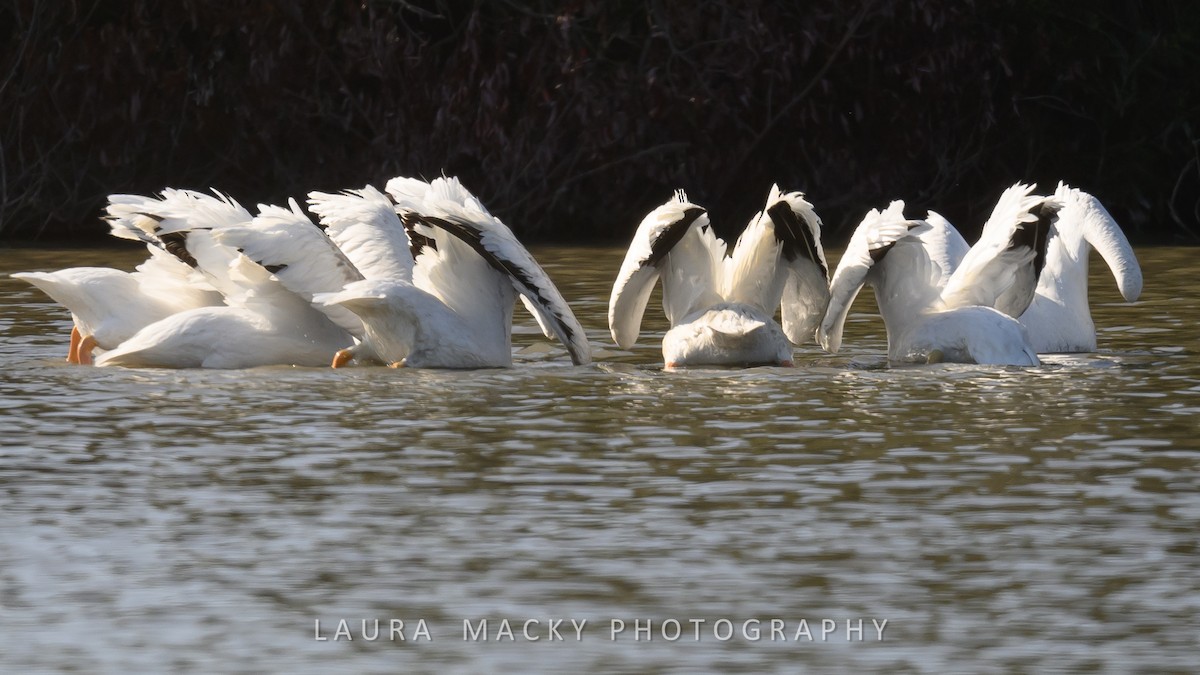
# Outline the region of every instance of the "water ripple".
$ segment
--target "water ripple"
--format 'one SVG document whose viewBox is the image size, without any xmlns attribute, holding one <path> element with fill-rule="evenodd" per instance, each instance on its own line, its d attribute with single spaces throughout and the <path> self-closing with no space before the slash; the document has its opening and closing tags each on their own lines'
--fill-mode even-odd
<svg viewBox="0 0 1200 675">
<path fill-rule="evenodd" d="M 1183 252 L 1146 251 L 1146 297 L 1134 308 L 1117 302 L 1109 279 L 1094 279 L 1101 353 L 1052 357 L 1030 370 L 949 365 L 887 370 L 882 325 L 869 307 L 849 316 L 845 353 L 830 356 L 808 346 L 797 351 L 795 369 L 661 371 L 662 317 L 648 316 L 642 340 L 630 351 L 611 349 L 602 320 L 618 252 L 563 250 L 541 253 L 593 339 L 612 356 L 590 367 L 571 367 L 528 321 L 515 335 L 518 369 L 467 373 L 403 370 L 266 368 L 232 372 L 115 370 L 69 367 L 62 361 L 69 321 L 62 312 L 13 280 L 0 279 L 0 417 L 0 503 L 8 523 L 0 549 L 0 621 L 8 630 L 0 664 L 15 671 L 447 671 L 790 672 L 799 668 L 940 672 L 980 663 L 984 670 L 1188 670 L 1194 666 L 1192 627 L 1200 620 L 1200 578 L 1195 533 L 1200 525 L 1200 466 L 1194 420 L 1200 386 L 1194 296 L 1157 279 L 1154 270 L 1178 267 Z M 608 639 L 609 620 L 769 621 L 888 619 L 886 641 L 807 643 L 704 639 L 683 641 Z M 588 618 L 585 640 L 531 645 L 463 642 L 462 620 Z M 436 638 L 430 644 L 314 641 L 313 621 L 426 618 Z M 5 260 L 2 272 L 77 264 L 92 254 L 33 251 L 26 261 Z"/>
</svg>

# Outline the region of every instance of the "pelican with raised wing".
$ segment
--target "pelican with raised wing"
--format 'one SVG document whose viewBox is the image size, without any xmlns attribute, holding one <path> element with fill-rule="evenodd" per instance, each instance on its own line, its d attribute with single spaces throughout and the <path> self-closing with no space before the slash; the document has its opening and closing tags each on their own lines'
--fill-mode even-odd
<svg viewBox="0 0 1200 675">
<path fill-rule="evenodd" d="M 773 185 L 764 210 L 755 216 L 732 248 L 714 234 L 705 209 L 689 201 L 683 190 L 647 215 L 638 228 L 613 287 L 609 307 L 609 327 L 615 343 L 626 350 L 636 342 L 649 296 L 660 277 L 663 284 L 663 307 L 671 327 L 663 339 L 662 350 L 665 368 L 707 365 L 734 366 L 793 365 L 793 345 L 810 341 L 829 301 L 828 270 L 820 240 L 821 222 L 801 192 L 783 193 Z M 781 309 L 782 327 L 773 317 Z"/>
<path fill-rule="evenodd" d="M 326 284 L 336 287 L 361 276 L 349 264 L 336 259 L 337 250 L 330 244 L 321 245 L 324 235 L 292 202 L 289 208 L 260 206 L 260 214 L 253 218 L 233 200 L 184 190 L 166 190 L 160 198 L 120 195 L 111 197 L 109 211 L 116 218 L 148 217 L 153 223 L 153 236 L 171 243 L 168 250 L 201 272 L 209 284 L 223 296 L 225 304 L 184 310 L 148 325 L 96 360 L 97 366 L 238 368 L 268 365 L 325 365 L 333 352 L 352 344 L 352 331 L 360 325 L 352 314 L 323 311 L 311 305 L 312 290 Z"/>
<path fill-rule="evenodd" d="M 196 277 L 189 267 L 158 248 L 152 248 L 150 257 L 131 272 L 109 268 L 93 267 L 69 268 L 51 272 L 14 273 L 11 277 L 31 283 L 71 312 L 73 323 L 67 359 L 70 363 L 92 365 L 94 350 L 112 350 L 146 326 L 178 312 L 194 308 L 222 304 L 222 296 Z"/>
<path fill-rule="evenodd" d="M 161 240 L 157 235 L 158 221 L 145 214 L 123 209 L 120 195 L 115 195 L 107 219 L 114 237 L 144 242 L 151 256 L 131 272 L 103 267 L 78 267 L 49 272 L 14 273 L 12 277 L 31 283 L 71 312 L 73 323 L 67 362 L 88 365 L 93 363 L 93 351 L 113 349 L 146 326 L 178 312 L 200 307 L 222 305 L 222 297 L 203 276 L 188 263 L 172 253 L 180 251 L 177 240 L 165 235 Z M 249 218 L 249 214 L 242 212 L 235 216 Z"/>
<path fill-rule="evenodd" d="M 1099 200 L 1087 193 L 1060 183 L 1054 195 L 1063 205 L 1055 224 L 1056 236 L 1051 240 L 1033 301 L 1019 319 L 1028 331 L 1032 345 L 1038 353 L 1091 352 L 1097 348 L 1095 327 L 1090 312 L 1088 297 L 1088 266 L 1089 252 L 1093 247 L 1100 253 L 1115 277 L 1120 292 L 1127 303 L 1136 301 L 1142 289 L 1142 274 L 1133 250 L 1121 229 Z"/>
<path fill-rule="evenodd" d="M 363 344 L 385 362 L 396 367 L 467 368 L 509 367 L 512 363 L 511 336 L 513 307 L 518 296 L 534 314 L 547 337 L 557 336 L 577 366 L 591 362 L 589 343 L 583 330 L 555 285 L 503 222 L 493 216 L 456 178 L 442 177 L 429 183 L 411 178 L 394 178 L 386 187 L 400 218 L 362 204 L 363 195 L 310 195 L 315 209 L 332 228 L 356 227 L 390 233 L 391 246 L 351 246 L 346 242 L 339 242 L 348 256 L 378 261 L 362 267 L 381 271 L 337 291 L 316 295 L 316 301 L 327 306 L 343 308 L 359 317 L 364 326 Z M 339 353 L 333 364 L 339 366 L 358 356 L 360 346 Z"/>
<path fill-rule="evenodd" d="M 852 302 L 864 285 L 872 285 L 887 332 L 889 361 L 893 363 L 935 362 L 940 361 L 1001 365 L 1031 366 L 1040 364 L 1025 330 L 1016 319 L 1030 304 L 1042 270 L 1054 220 L 1062 204 L 1054 198 L 1031 196 L 1032 186 L 1017 184 L 1003 192 L 976 245 L 968 249 L 958 232 L 941 216 L 931 211 L 925 220 L 905 219 L 903 201 L 894 201 L 886 210 L 869 212 L 853 235 L 833 277 L 829 308 L 817 334 L 824 349 L 835 353 L 840 347 L 843 325 Z"/>
</svg>

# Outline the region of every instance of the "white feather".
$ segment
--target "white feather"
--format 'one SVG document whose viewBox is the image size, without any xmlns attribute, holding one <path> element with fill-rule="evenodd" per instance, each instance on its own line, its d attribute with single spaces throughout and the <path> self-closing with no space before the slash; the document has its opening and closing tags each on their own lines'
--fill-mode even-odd
<svg viewBox="0 0 1200 675">
<path fill-rule="evenodd" d="M 929 222 L 904 220 L 902 202 L 893 202 L 885 212 L 870 211 L 854 234 L 833 278 L 829 309 L 818 333 L 822 345 L 833 353 L 840 347 L 842 328 L 851 303 L 864 284 L 872 284 L 887 331 L 889 362 L 924 362 L 929 359 L 988 364 L 1035 365 L 1039 364 L 1023 329 L 1014 319 L 990 307 L 971 305 L 948 306 L 944 294 L 953 290 L 961 302 L 973 290 L 963 285 L 951 289 L 955 274 L 949 270 L 961 255 L 961 239 L 944 219 L 934 213 Z M 972 251 L 961 257 L 970 258 Z"/>
<path fill-rule="evenodd" d="M 865 284 L 874 280 L 870 278 L 875 262 L 871 254 L 892 246 L 908 235 L 909 227 L 914 222 L 903 220 L 904 202 L 895 201 L 884 211 L 873 209 L 866 214 L 852 235 L 833 275 L 830 285 L 830 298 L 826 312 L 817 333 L 818 341 L 827 352 L 836 353 L 840 348 L 844 323 L 854 300 Z M 925 293 L 904 300 L 918 307 L 926 305 Z M 897 296 L 897 292 L 885 290 L 885 295 Z"/>
<path fill-rule="evenodd" d="M 1031 211 L 1044 203 L 1056 209 L 1059 205 L 1056 199 L 1031 195 L 1034 186 L 1017 183 L 1003 192 L 984 227 L 980 238 L 965 255 L 947 283 L 942 295 L 943 307 L 948 308 L 971 306 L 994 307 L 1015 317 L 1024 311 L 1032 299 L 1038 276 L 1033 266 L 1036 254 L 1034 250 L 1025 246 L 1013 247 L 1012 242 L 1018 231 L 1037 222 L 1038 218 Z"/>
<path fill-rule="evenodd" d="M 309 192 L 309 203 L 313 211 L 318 214 L 328 236 L 367 279 L 412 281 L 413 262 L 409 240 L 391 202 L 386 195 L 371 186 L 358 190 L 349 190 L 339 194 Z"/>
<path fill-rule="evenodd" d="M 511 365 L 511 352 L 506 341 L 482 334 L 462 315 L 452 310 L 436 296 L 405 281 L 367 280 L 351 284 L 338 293 L 318 294 L 317 301 L 346 308 L 360 317 L 367 328 L 363 341 L 385 362 L 424 368 L 475 368 L 506 367 Z"/>
<path fill-rule="evenodd" d="M 338 292 L 317 295 L 317 302 L 354 312 L 365 326 L 362 348 L 373 350 L 381 360 L 413 366 L 456 368 L 505 367 L 511 365 L 511 327 L 514 302 L 519 293 L 543 327 L 561 339 L 576 364 L 590 363 L 590 351 L 583 330 L 550 279 L 510 231 L 454 178 L 440 178 L 430 183 L 403 177 L 390 180 L 387 189 L 403 222 L 380 211 L 382 195 L 365 190 L 353 195 L 370 204 L 350 204 L 345 198 L 314 194 L 314 205 L 332 225 L 346 228 L 335 235 L 378 277 L 350 284 Z M 403 243 L 396 233 L 396 223 L 405 229 Z M 402 261 L 403 254 L 410 256 L 407 267 Z"/>
<path fill-rule="evenodd" d="M 319 366 L 328 364 L 334 353 L 352 343 L 351 336 L 245 256 L 238 256 L 230 267 L 229 278 L 244 290 L 230 300 L 230 306 L 200 308 L 177 313 L 151 324 L 96 360 L 96 366 L 238 368 L 268 365 L 292 365 Z"/>
<path fill-rule="evenodd" d="M 610 296 L 609 324 L 614 343 L 628 349 L 637 339 L 645 308 L 655 283 L 663 281 L 663 308 L 671 327 L 663 341 L 664 361 L 668 367 L 691 365 L 748 365 L 760 363 L 791 363 L 791 336 L 797 343 L 810 338 L 829 300 L 824 254 L 820 244 L 820 221 L 800 192 L 784 193 L 773 185 L 765 209 L 752 219 L 727 256 L 728 246 L 714 235 L 706 212 L 678 191 L 673 199 L 651 211 L 640 223 L 628 250 Z M 796 225 L 808 229 L 799 239 L 813 241 L 814 252 L 808 243 L 796 242 L 807 249 L 790 260 L 787 247 L 794 233 L 777 229 Z M 772 317 L 781 306 L 788 335 Z M 782 225 L 775 222 L 776 217 L 787 218 Z"/>
<path fill-rule="evenodd" d="M 183 236 L 186 250 L 195 260 L 197 267 L 216 290 L 227 297 L 241 293 L 240 287 L 229 279 L 228 270 L 238 255 L 237 251 L 216 241 L 212 231 L 248 223 L 252 220 L 252 215 L 233 199 L 218 192 L 213 196 L 193 191 L 167 188 L 158 198 L 133 195 L 110 195 L 107 210 L 110 218 L 123 220 L 130 225 L 139 229 L 152 228 L 150 234 L 156 238 L 176 234 Z"/>
<path fill-rule="evenodd" d="M 636 342 L 647 303 L 655 285 L 661 277 L 665 262 L 651 260 L 654 243 L 662 238 L 668 228 L 691 218 L 690 231 L 708 229 L 708 217 L 702 208 L 690 202 L 683 191 L 677 191 L 673 198 L 650 212 L 639 224 L 619 271 L 610 296 L 608 319 L 613 340 L 621 348 L 628 349 Z M 701 241 L 698 234 L 696 240 L 682 247 L 672 262 L 695 275 L 698 286 L 718 297 L 713 287 L 715 260 L 721 259 L 710 250 L 710 245 Z M 691 298 L 680 301 L 669 297 L 664 292 L 664 309 L 669 316 L 686 314 L 692 303 Z"/>
<path fill-rule="evenodd" d="M 309 302 L 315 293 L 334 291 L 363 278 L 357 269 L 323 232 L 304 214 L 295 200 L 289 200 L 289 208 L 259 204 L 259 215 L 250 221 L 214 230 L 212 235 L 217 242 L 240 252 L 272 274 L 286 289 Z M 361 334 L 363 328 L 357 317 L 342 308 L 320 306 L 320 310 L 339 326 L 352 334 Z"/>
<path fill-rule="evenodd" d="M 1087 193 L 1060 183 L 1055 193 L 1062 206 L 1055 224 L 1055 236 L 1050 240 L 1045 264 L 1032 302 L 1019 320 L 1028 330 L 1032 344 L 1039 353 L 1094 351 L 1097 347 L 1094 323 L 1090 314 L 1088 295 L 1088 270 L 1089 250 L 1094 247 L 1102 256 L 1112 271 L 1124 298 L 1129 302 L 1135 302 L 1142 289 L 1142 273 L 1132 248 L 1119 226 L 1098 199 Z"/>
</svg>

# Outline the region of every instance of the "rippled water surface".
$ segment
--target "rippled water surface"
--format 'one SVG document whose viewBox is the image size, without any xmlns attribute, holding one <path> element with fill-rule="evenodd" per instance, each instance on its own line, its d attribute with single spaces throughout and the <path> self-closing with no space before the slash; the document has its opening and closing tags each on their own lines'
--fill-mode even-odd
<svg viewBox="0 0 1200 675">
<path fill-rule="evenodd" d="M 571 303 L 598 350 L 594 366 L 573 367 L 520 310 L 514 369 L 475 372 L 269 368 L 227 372 L 99 369 L 65 364 L 69 314 L 6 273 L 99 263 L 131 269 L 137 252 L 0 249 L 0 514 L 0 670 L 7 672 L 514 672 L 1075 671 L 1195 668 L 1200 620 L 1200 360 L 1194 249 L 1141 249 L 1147 289 L 1136 306 L 1119 303 L 1111 276 L 1093 260 L 1092 303 L 1101 352 L 1051 358 L 1033 370 L 940 365 L 886 370 L 884 330 L 866 292 L 850 317 L 843 353 L 832 357 L 811 346 L 796 351 L 797 368 L 660 372 L 661 313 L 653 302 L 641 341 L 631 353 L 615 350 L 605 328 L 607 297 L 622 252 L 604 249 L 541 249 L 535 252 Z M 391 619 L 404 621 L 407 641 L 387 640 Z M 462 636 L 488 618 L 488 642 Z M 569 620 L 588 621 L 577 641 Z M 649 641 L 634 622 L 653 621 Z M 353 640 L 335 634 L 344 618 Z M 562 618 L 558 642 L 547 627 Z M 881 642 L 872 621 L 887 621 Z M 613 620 L 627 624 L 612 640 Z"/>
</svg>

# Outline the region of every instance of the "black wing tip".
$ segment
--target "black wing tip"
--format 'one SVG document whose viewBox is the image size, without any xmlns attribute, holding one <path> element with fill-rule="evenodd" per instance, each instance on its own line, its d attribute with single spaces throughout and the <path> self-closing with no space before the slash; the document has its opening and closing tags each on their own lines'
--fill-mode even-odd
<svg viewBox="0 0 1200 675">
<path fill-rule="evenodd" d="M 1060 203 L 1049 200 L 1044 200 L 1030 209 L 1030 213 L 1036 217 L 1036 221 L 1023 223 L 1014 233 L 1008 248 L 1013 249 L 1021 247 L 1028 247 L 1035 252 L 1034 264 L 1035 279 L 1039 278 L 1046 262 L 1048 243 L 1052 235 L 1053 225 L 1062 206 Z"/>
<path fill-rule="evenodd" d="M 540 289 L 518 264 L 500 257 L 484 246 L 480 232 L 453 218 L 442 218 L 411 212 L 401 216 L 406 228 L 411 234 L 426 240 L 436 251 L 436 242 L 410 229 L 419 223 L 443 230 L 467 244 L 493 268 L 510 278 L 532 297 L 538 306 L 545 308 L 563 343 L 569 345 L 573 343 L 576 333 L 561 314 L 550 309 L 551 303 L 542 293 Z M 577 358 L 572 354 L 573 361 Z"/>
<path fill-rule="evenodd" d="M 415 213 L 408 214 L 412 221 L 412 225 L 421 224 L 440 229 L 463 241 L 492 267 L 515 280 L 532 293 L 536 299 L 546 304 L 538 289 L 520 267 L 513 262 L 499 257 L 483 245 L 481 232 L 453 218 L 442 218 Z M 430 240 L 414 231 L 417 236 Z M 406 225 L 406 230 L 411 226 Z"/>
<path fill-rule="evenodd" d="M 557 312 L 549 311 L 549 313 L 560 334 L 560 338 L 571 356 L 574 365 L 580 365 L 583 363 L 572 348 L 576 335 L 575 331 L 571 327 L 564 316 Z"/>
<path fill-rule="evenodd" d="M 868 249 L 868 254 L 872 261 L 873 265 L 881 261 L 886 255 L 900 241 L 905 237 L 900 237 L 895 240 L 878 247 Z M 906 230 L 909 232 L 925 224 L 925 221 L 917 220 L 907 221 Z"/>
<path fill-rule="evenodd" d="M 767 214 L 775 225 L 775 235 L 783 246 L 783 257 L 789 262 L 793 262 L 801 255 L 819 267 L 824 275 L 828 278 L 828 269 L 818 253 L 819 242 L 814 236 L 806 220 L 792 209 L 790 204 L 782 199 L 767 208 Z"/>
<path fill-rule="evenodd" d="M 868 254 L 871 259 L 873 264 L 879 263 L 894 246 L 896 242 L 890 242 L 877 248 L 868 249 Z"/>
<path fill-rule="evenodd" d="M 429 222 L 428 218 L 415 212 L 408 211 L 398 214 L 402 225 L 409 240 L 410 253 L 413 260 L 417 259 L 426 248 L 437 251 L 436 240 L 421 234 L 415 230 L 417 225 L 422 224 L 437 227 L 435 223 Z"/>
<path fill-rule="evenodd" d="M 190 253 L 187 249 L 186 243 L 188 234 L 187 230 L 157 235 L 164 249 L 169 253 L 181 261 L 193 268 L 198 268 L 198 262 Z"/>
<path fill-rule="evenodd" d="M 708 210 L 698 206 L 692 206 L 684 210 L 682 216 L 665 227 L 659 235 L 651 241 L 651 252 L 643 262 L 643 265 L 657 266 L 663 261 L 673 248 L 686 234 L 697 220 L 706 214 Z"/>
</svg>

